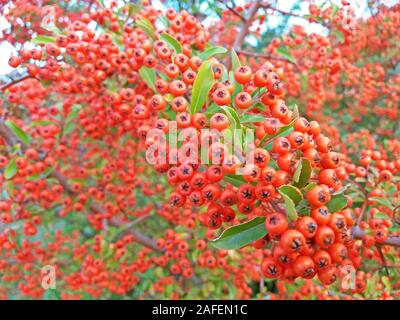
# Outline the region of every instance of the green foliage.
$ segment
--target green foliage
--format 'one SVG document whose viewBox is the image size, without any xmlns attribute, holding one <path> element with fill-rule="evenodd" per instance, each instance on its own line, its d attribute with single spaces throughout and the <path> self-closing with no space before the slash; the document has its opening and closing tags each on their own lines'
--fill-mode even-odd
<svg viewBox="0 0 400 320">
<path fill-rule="evenodd" d="M 27 145 L 29 144 L 30 140 L 29 134 L 28 134 L 25 132 L 12 121 L 11 120 L 7 120 L 5 123 L 11 130 L 21 141 Z"/>
<path fill-rule="evenodd" d="M 308 159 L 302 158 L 297 167 L 295 172 L 293 176 L 293 181 L 296 186 L 301 188 L 305 186 L 308 182 L 311 176 L 312 170 L 311 162 Z"/>
<path fill-rule="evenodd" d="M 150 89 L 155 90 L 156 73 L 154 69 L 143 66 L 139 69 L 139 73 Z"/>
<path fill-rule="evenodd" d="M 291 123 L 287 125 L 283 126 L 282 126 L 279 132 L 273 135 L 267 135 L 262 139 L 261 140 L 258 146 L 259 147 L 263 147 L 268 150 L 270 150 L 272 147 L 273 140 L 274 138 L 286 136 L 293 132 L 293 128 L 294 122 Z M 267 145 L 264 144 L 268 141 L 269 141 Z"/>
<path fill-rule="evenodd" d="M 35 44 L 40 44 L 55 43 L 56 41 L 57 40 L 53 37 L 42 35 L 41 35 L 32 39 L 32 42 Z"/>
<path fill-rule="evenodd" d="M 216 239 L 211 242 L 213 246 L 219 249 L 226 250 L 232 250 L 241 248 L 263 237 L 268 233 L 265 227 L 265 217 L 257 217 L 250 221 L 246 222 L 242 224 L 236 225 L 227 229 Z"/>
<path fill-rule="evenodd" d="M 216 47 L 212 46 L 212 47 L 207 50 L 206 50 L 199 54 L 199 56 L 203 61 L 206 60 L 215 55 L 221 54 L 225 54 L 227 51 L 228 50 L 222 47 Z"/>
<path fill-rule="evenodd" d="M 160 39 L 166 41 L 171 48 L 176 52 L 174 53 L 180 53 L 182 52 L 182 48 L 180 43 L 174 38 L 170 35 L 166 33 L 161 33 L 159 36 Z"/>
<path fill-rule="evenodd" d="M 14 158 L 10 160 L 5 169 L 4 174 L 4 178 L 8 180 L 13 178 L 16 174 L 18 170 L 16 164 L 16 158 Z"/>
<path fill-rule="evenodd" d="M 344 195 L 340 194 L 333 196 L 326 206 L 328 207 L 329 212 L 334 213 L 341 210 L 347 206 L 347 199 Z"/>
<path fill-rule="evenodd" d="M 298 214 L 296 210 L 296 206 L 303 198 L 303 197 L 300 191 L 296 188 L 290 185 L 283 185 L 285 186 L 281 186 L 278 190 L 282 197 L 284 201 L 286 210 L 287 218 L 288 216 L 289 221 L 293 221 L 297 219 L 298 215 Z"/>
<path fill-rule="evenodd" d="M 155 31 L 153 26 L 150 21 L 145 18 L 140 18 L 136 23 L 137 26 L 144 31 L 149 38 L 154 39 L 155 39 Z"/>
<path fill-rule="evenodd" d="M 293 56 L 290 54 L 288 48 L 284 46 L 277 48 L 277 53 L 282 56 L 282 57 L 295 64 L 297 63 Z"/>
<path fill-rule="evenodd" d="M 213 61 L 208 60 L 203 62 L 199 70 L 193 85 L 192 93 L 192 97 L 190 105 L 190 111 L 192 115 L 200 111 L 204 104 L 207 98 L 209 92 L 212 87 L 214 82 L 214 78 L 212 70 Z"/>
</svg>

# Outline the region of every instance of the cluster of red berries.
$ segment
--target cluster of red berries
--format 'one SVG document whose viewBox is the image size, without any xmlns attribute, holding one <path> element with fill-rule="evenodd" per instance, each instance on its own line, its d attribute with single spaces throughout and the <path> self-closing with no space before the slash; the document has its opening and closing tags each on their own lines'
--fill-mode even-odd
<svg viewBox="0 0 400 320">
<path fill-rule="evenodd" d="M 157 247 L 165 253 L 161 257 L 154 258 L 154 262 L 158 265 L 164 267 L 170 262 L 175 260 L 179 262 L 174 262 L 170 265 L 169 269 L 172 275 L 176 275 L 181 274 L 185 278 L 191 278 L 194 274 L 191 263 L 188 257 L 188 253 L 189 245 L 187 241 L 181 239 L 180 235 L 171 229 L 167 229 L 164 234 L 165 234 L 165 238 L 161 238 L 157 240 Z"/>
<path fill-rule="evenodd" d="M 338 267 L 358 267 L 360 263 L 359 256 L 359 252 L 355 249 L 355 243 L 352 239 L 350 229 L 354 223 L 354 220 L 349 209 L 331 214 L 325 206 L 314 207 L 311 212 L 311 216 L 302 216 L 295 222 L 292 228 L 290 227 L 286 217 L 280 213 L 273 213 L 268 215 L 266 219 L 266 227 L 269 232 L 269 237 L 274 241 L 274 245 L 270 254 L 264 258 L 261 267 L 264 275 L 268 278 L 278 278 L 282 277 L 292 279 L 299 277 L 310 279 L 317 275 L 320 281 L 324 284 L 330 284 L 336 280 L 339 274 Z"/>
<path fill-rule="evenodd" d="M 286 105 L 283 99 L 284 92 L 279 76 L 272 64 L 266 63 L 255 73 L 247 66 L 238 67 L 234 73 L 234 81 L 220 81 L 218 62 L 213 67 L 215 83 L 209 94 L 210 98 L 219 106 L 233 105 L 240 109 L 254 110 L 253 99 L 262 104 L 265 120 L 257 124 L 256 134 L 258 143 L 280 132 L 283 126 L 293 124 L 293 131 L 285 136 L 273 138 L 271 146 L 268 151 L 263 144 L 251 151 L 254 163 L 243 166 L 235 155 L 226 155 L 224 147 L 220 142 L 210 142 L 209 146 L 218 156 L 218 164 L 200 165 L 198 144 L 193 144 L 191 139 L 197 142 L 204 138 L 200 134 L 200 129 L 209 128 L 221 131 L 229 127 L 230 123 L 228 116 L 220 111 L 207 118 L 205 113 L 191 115 L 186 112 L 187 102 L 182 98 L 183 105 L 182 109 L 176 107 L 176 100 L 172 101 L 171 106 L 177 113 L 176 117 L 178 128 L 184 129 L 186 140 L 176 149 L 169 149 L 165 140 L 146 135 L 150 128 L 141 128 L 142 135 L 146 140 L 146 148 L 165 154 L 164 159 L 174 160 L 177 164 L 156 164 L 157 171 L 166 172 L 169 183 L 176 189 L 170 196 L 170 203 L 174 206 L 182 207 L 186 204 L 196 207 L 207 205 L 206 213 L 199 217 L 200 221 L 210 229 L 219 229 L 223 222 L 234 222 L 238 213 L 231 207 L 236 207 L 239 213 L 252 216 L 266 216 L 266 226 L 270 239 L 277 242 L 270 257 L 266 257 L 261 265 L 265 276 L 271 278 L 285 277 L 289 278 L 298 276 L 311 279 L 318 272 L 319 279 L 326 284 L 336 280 L 337 266 L 343 263 L 354 265 L 352 259 L 358 262 L 358 254 L 348 255 L 354 243 L 351 238 L 350 229 L 354 223 L 351 209 L 345 209 L 340 212 L 330 213 L 326 206 L 332 198 L 332 194 L 340 190 L 347 175 L 342 156 L 332 150 L 329 139 L 322 134 L 317 122 L 295 117 L 293 112 Z M 276 212 L 273 207 L 279 205 L 281 197 L 277 189 L 283 185 L 290 184 L 301 159 L 308 159 L 315 174 L 314 180 L 318 183 L 307 190 L 305 196 L 310 212 L 310 216 L 303 216 L 289 223 L 285 214 Z M 243 171 L 244 183 L 237 187 L 223 181 L 225 175 L 234 174 L 240 167 Z M 169 133 L 169 120 L 160 118 L 153 127 Z M 157 94 L 150 101 L 158 100 L 152 104 L 164 108 L 168 103 Z M 192 152 L 196 148 L 193 162 L 188 161 L 182 156 Z M 234 84 L 242 86 L 243 90 L 234 95 Z"/>
<path fill-rule="evenodd" d="M 394 44 L 375 36 L 384 28 L 384 38 L 397 37 L 399 5 L 391 11 L 384 9 L 364 26 L 369 38 L 357 41 L 352 10 L 346 1 L 336 12 L 310 5 L 310 19 L 317 16 L 335 28 L 328 36 L 309 34 L 301 27 L 293 27 L 292 34 L 273 40 L 267 48 L 272 64 L 261 55 L 243 65 L 238 60 L 230 73 L 208 46 L 210 35 L 196 18 L 185 11 L 167 10 L 164 17 L 165 28 L 159 28 L 159 12 L 144 0 L 137 13 L 131 14 L 129 4 L 120 10 L 118 1 L 111 1 L 110 6 L 86 13 L 69 14 L 57 25 L 69 27 L 40 47 L 22 49 L 8 61 L 11 68 L 26 67 L 28 75 L 17 84 L 4 86 L 5 99 L 0 101 L 0 115 L 9 122 L 1 124 L 0 183 L 2 187 L 0 206 L 0 223 L 6 226 L 0 235 L 0 268 L 5 289 L 0 288 L 0 297 L 8 297 L 7 288 L 18 282 L 18 289 L 24 295 L 41 298 L 44 291 L 38 285 L 41 266 L 62 257 L 82 265 L 76 269 L 59 264 L 56 271 L 66 289 L 61 298 L 77 298 L 86 293 L 95 298 L 107 293 L 125 295 L 139 285 L 147 271 L 165 269 L 152 285 L 155 292 L 162 293 L 176 281 L 181 285 L 190 279 L 195 283 L 198 269 L 233 281 L 239 297 L 251 298 L 253 291 L 247 280 L 258 282 L 264 277 L 277 279 L 277 290 L 284 295 L 282 280 L 303 278 L 305 283 L 293 298 L 314 294 L 322 296 L 321 287 L 308 281 L 316 276 L 325 286 L 361 266 L 361 254 L 368 259 L 382 260 L 377 249 L 398 231 L 391 220 L 378 217 L 383 214 L 394 220 L 400 185 L 396 176 L 400 171 L 400 146 L 395 138 L 375 145 L 370 131 L 350 134 L 340 153 L 333 151 L 332 145 L 342 146 L 338 129 L 320 115 L 327 109 L 349 114 L 356 123 L 372 109 L 387 121 L 398 116 L 398 78 L 386 72 L 384 63 L 372 61 L 358 66 L 359 52 L 377 53 L 382 49 L 386 58 L 391 57 Z M 204 240 L 194 237 L 197 220 L 206 227 L 205 238 L 214 239 L 224 223 L 234 226 L 263 216 L 268 234 L 235 254 L 209 248 Z M 114 239 L 113 231 L 129 222 L 131 217 L 150 216 L 153 209 L 160 218 L 157 222 L 178 228 L 167 230 L 155 243 L 144 241 L 152 250 L 136 246 L 139 239 L 125 230 Z M 238 128 L 255 131 L 255 145 L 246 151 L 238 150 L 230 154 L 226 145 L 233 141 L 218 141 L 223 132 Z M 342 193 L 351 177 L 361 186 L 364 204 L 371 207 L 367 215 L 365 206 L 351 209 L 354 200 L 347 196 L 347 204 L 336 210 L 330 204 Z M 194 87 L 202 66 L 211 62 L 212 83 L 196 113 L 192 109 Z M 295 96 L 317 123 L 299 116 L 286 95 Z M 302 200 L 296 204 L 296 215 L 292 214 L 282 190 L 289 188 Z M 59 225 L 82 226 L 82 230 L 49 233 L 41 232 L 50 224 Z M 173 147 L 164 138 L 171 134 L 174 119 L 184 141 Z M 369 277 L 357 271 L 355 293 L 364 292 Z M 19 29 L 24 17 L 15 6 L 8 5 L 8 12 L 21 14 L 20 20 L 7 14 L 14 29 Z M 143 158 L 144 152 L 159 173 L 165 173 L 169 186 L 158 180 Z M 356 228 L 363 233 L 362 242 L 353 240 L 351 230 L 356 224 L 353 213 L 360 217 Z M 375 129 L 378 135 L 390 135 L 395 132 L 386 125 Z M 299 183 L 303 168 L 309 167 L 309 178 Z M 202 145 L 208 147 L 207 163 L 200 157 Z M 37 17 L 26 14 L 36 34 Z M 277 60 L 278 50 L 287 49 L 286 58 Z M 39 7 L 17 0 L 38 14 Z M 338 106 L 344 95 L 349 107 Z M 339 46 L 335 37 L 343 33 L 343 42 Z M 361 154 L 358 165 L 349 157 Z M 240 12 L 251 7 L 250 3 L 236 9 Z M 261 14 L 258 19 L 261 26 L 267 15 Z M 153 129 L 163 133 L 161 137 L 152 135 Z M 346 91 L 336 89 L 343 81 Z M 225 284 L 221 290 L 227 293 L 231 289 Z M 34 236 L 43 234 L 43 239 L 36 241 Z M 178 297 L 180 293 L 172 291 L 171 298 Z M 18 42 L 6 33 L 12 44 Z M 98 32 L 92 29 L 93 22 L 98 26 Z M 382 253 L 394 253 L 384 247 Z M 392 201 L 385 206 L 385 196 Z M 171 190 L 166 199 L 160 197 Z M 384 106 L 377 100 L 385 98 Z"/>
</svg>

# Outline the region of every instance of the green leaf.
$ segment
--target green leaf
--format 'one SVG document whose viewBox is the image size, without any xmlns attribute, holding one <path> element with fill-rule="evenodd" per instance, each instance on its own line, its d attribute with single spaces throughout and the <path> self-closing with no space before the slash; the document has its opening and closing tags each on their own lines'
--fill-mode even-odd
<svg viewBox="0 0 400 320">
<path fill-rule="evenodd" d="M 310 208 L 306 199 L 302 199 L 296 206 L 296 210 L 299 214 L 304 215 L 310 215 Z"/>
<path fill-rule="evenodd" d="M 7 165 L 4 172 L 4 176 L 6 180 L 13 178 L 17 172 L 16 159 L 17 158 L 13 158 Z"/>
<path fill-rule="evenodd" d="M 74 119 L 77 118 L 81 109 L 81 105 L 74 105 L 72 108 L 72 109 L 69 113 L 66 119 L 66 122 L 69 122 Z"/>
<path fill-rule="evenodd" d="M 235 97 L 239 92 L 243 91 L 243 86 L 235 81 L 234 76 L 234 71 L 241 66 L 241 63 L 234 49 L 232 49 L 231 54 L 231 59 L 232 71 L 229 72 L 229 79 L 234 85 L 234 91 L 232 96 Z"/>
<path fill-rule="evenodd" d="M 56 43 L 56 41 L 55 37 L 45 36 L 46 35 L 41 35 L 32 39 L 31 42 L 35 44 L 43 44 L 52 43 Z"/>
<path fill-rule="evenodd" d="M 140 11 L 144 9 L 143 4 L 142 6 L 141 1 L 137 1 L 135 4 L 131 3 L 128 4 L 129 9 L 128 10 L 128 16 L 130 17 L 134 14 L 138 14 Z M 166 18 L 165 15 L 164 17 Z"/>
<path fill-rule="evenodd" d="M 50 176 L 52 172 L 56 171 L 55 170 L 55 167 L 48 167 L 43 171 L 42 176 L 44 178 L 46 178 Z"/>
<path fill-rule="evenodd" d="M 231 55 L 231 60 L 232 70 L 234 71 L 241 66 L 241 63 L 237 54 L 235 50 L 233 49 L 232 48 Z"/>
<path fill-rule="evenodd" d="M 206 50 L 199 54 L 199 57 L 204 61 L 213 56 L 217 54 L 225 54 L 227 51 L 227 49 L 222 47 L 211 47 L 211 48 Z"/>
<path fill-rule="evenodd" d="M 74 131 L 75 127 L 75 123 L 71 121 L 69 122 L 67 122 L 64 127 L 63 133 L 66 135 Z"/>
<path fill-rule="evenodd" d="M 344 43 L 345 41 L 345 37 L 342 31 L 338 30 L 334 29 L 336 30 L 332 30 L 332 32 L 338 40 L 340 43 Z"/>
<path fill-rule="evenodd" d="M 297 219 L 298 217 L 297 211 L 296 210 L 294 201 L 283 191 L 281 189 L 282 187 L 278 189 L 278 190 L 284 200 L 287 214 L 289 221 L 293 221 Z"/>
<path fill-rule="evenodd" d="M 147 36 L 153 40 L 155 39 L 155 31 L 153 26 L 150 21 L 145 18 L 142 18 L 136 22 L 136 25 L 145 32 Z"/>
<path fill-rule="evenodd" d="M 190 107 L 190 111 L 192 115 L 200 111 L 207 98 L 208 94 L 212 87 L 214 83 L 214 78 L 212 70 L 213 61 L 208 60 L 203 62 L 200 68 L 193 85 L 192 93 L 192 97 Z"/>
<path fill-rule="evenodd" d="M 298 205 L 301 200 L 303 200 L 303 196 L 300 190 L 297 188 L 291 185 L 283 185 L 278 189 L 281 194 L 285 194 L 287 196 L 292 200 L 295 205 Z"/>
<path fill-rule="evenodd" d="M 332 18 L 336 15 L 337 11 L 341 8 L 339 6 L 333 3 L 331 5 L 332 10 L 332 14 L 331 16 Z"/>
<path fill-rule="evenodd" d="M 223 109 L 228 118 L 229 118 L 231 126 L 234 128 L 239 129 L 241 128 L 240 119 L 238 115 L 235 110 L 231 107 L 227 106 L 221 106 L 221 109 Z"/>
<path fill-rule="evenodd" d="M 213 114 L 217 112 L 220 112 L 221 111 L 221 107 L 214 103 L 210 104 L 207 108 L 206 113 L 209 114 Z"/>
<path fill-rule="evenodd" d="M 262 122 L 266 119 L 265 118 L 263 115 L 251 114 L 245 114 L 243 115 L 242 115 L 240 119 L 241 119 L 241 123 L 247 123 Z"/>
<path fill-rule="evenodd" d="M 338 195 L 336 195 L 332 196 L 331 200 L 327 203 L 326 207 L 328 208 L 329 212 L 334 213 L 341 210 L 347 206 L 347 199 L 344 195 L 340 194 Z"/>
<path fill-rule="evenodd" d="M 374 218 L 381 219 L 390 219 L 387 214 L 380 212 L 378 212 L 374 214 Z"/>
<path fill-rule="evenodd" d="M 52 83 L 52 81 L 48 80 L 41 80 L 41 83 L 44 88 L 48 88 Z"/>
<path fill-rule="evenodd" d="M 251 97 L 254 98 L 257 96 L 260 96 L 267 91 L 267 88 L 265 87 L 261 87 L 263 88 L 255 88 L 251 93 Z M 259 103 L 261 102 L 256 102 Z M 265 109 L 265 106 L 264 107 Z"/>
<path fill-rule="evenodd" d="M 391 292 L 392 288 L 391 282 L 390 281 L 388 277 L 387 276 L 383 276 L 381 279 L 381 280 L 384 285 L 386 290 L 390 292 Z"/>
<path fill-rule="evenodd" d="M 368 199 L 376 202 L 377 202 L 377 203 L 390 209 L 390 210 L 394 210 L 394 206 L 392 205 L 390 201 L 384 198 L 375 197 L 371 197 Z"/>
<path fill-rule="evenodd" d="M 106 8 L 104 1 L 105 0 L 99 0 L 99 2 L 102 8 Z"/>
<path fill-rule="evenodd" d="M 301 92 L 305 93 L 307 91 L 308 83 L 308 78 L 306 74 L 301 74 L 300 77 L 300 88 Z"/>
<path fill-rule="evenodd" d="M 312 182 L 308 184 L 304 187 L 304 191 L 306 192 L 310 191 L 313 187 L 317 185 L 317 184 L 316 182 Z"/>
<path fill-rule="evenodd" d="M 238 93 L 243 91 L 243 86 L 235 81 L 234 76 L 234 74 L 231 70 L 229 73 L 229 81 L 233 83 L 234 85 L 234 92 L 232 96 L 233 97 L 235 97 Z"/>
<path fill-rule="evenodd" d="M 236 187 L 240 187 L 242 185 L 247 183 L 247 181 L 241 175 L 227 174 L 228 175 L 224 175 L 224 180 L 228 182 L 234 186 Z"/>
<path fill-rule="evenodd" d="M 277 53 L 281 55 L 283 57 L 290 62 L 294 63 L 295 64 L 297 63 L 293 56 L 289 53 L 288 48 L 285 46 L 281 47 L 280 46 L 277 50 Z"/>
<path fill-rule="evenodd" d="M 301 188 L 305 186 L 308 182 L 311 176 L 312 168 L 311 163 L 308 159 L 302 158 L 297 167 L 295 172 L 293 176 L 293 181 L 296 186 Z"/>
<path fill-rule="evenodd" d="M 53 121 L 39 120 L 37 121 L 33 121 L 31 124 L 31 126 L 42 126 L 53 125 L 54 123 Z"/>
<path fill-rule="evenodd" d="M 8 181 L 6 185 L 6 190 L 2 191 L 6 193 L 7 193 L 8 197 L 8 201 L 10 198 L 10 197 L 14 197 L 14 194 L 15 186 L 13 181 Z"/>
<path fill-rule="evenodd" d="M 163 40 L 169 44 L 172 49 L 177 53 L 181 53 L 182 52 L 182 48 L 180 43 L 174 38 L 170 35 L 166 33 L 163 33 L 159 35 L 159 37 L 162 41 Z"/>
<path fill-rule="evenodd" d="M 293 128 L 294 122 L 293 120 L 290 124 L 281 127 L 281 128 L 279 132 L 273 135 L 266 135 L 260 142 L 258 146 L 259 147 L 263 147 L 263 146 L 267 140 L 271 140 L 277 137 L 279 137 L 286 136 L 292 132 L 293 132 Z M 273 147 L 272 146 L 273 141 L 270 141 L 264 148 L 268 150 L 269 150 Z"/>
<path fill-rule="evenodd" d="M 367 294 L 369 297 L 373 297 L 374 296 L 376 292 L 376 288 L 379 282 L 379 274 L 380 273 L 376 272 L 367 280 L 366 290 L 365 290 Z"/>
<path fill-rule="evenodd" d="M 169 119 L 169 120 L 174 121 L 175 121 L 177 113 L 176 111 L 171 108 L 167 109 L 169 110 L 165 110 L 165 113 Z"/>
<path fill-rule="evenodd" d="M 74 118 L 75 120 L 78 116 L 81 109 L 81 105 L 77 105 L 79 104 L 75 105 L 74 105 L 65 120 L 65 123 L 63 133 L 66 135 L 74 131 L 75 129 L 75 125 Z"/>
<path fill-rule="evenodd" d="M 159 16 L 158 20 L 163 23 L 165 27 L 169 28 L 170 26 L 170 22 L 166 16 L 164 15 L 160 15 L 162 16 Z"/>
<path fill-rule="evenodd" d="M 174 97 L 172 94 L 168 93 L 169 94 L 164 95 L 165 100 L 169 103 L 173 101 Z"/>
<path fill-rule="evenodd" d="M 155 90 L 156 73 L 154 69 L 146 67 L 147 66 L 143 66 L 139 69 L 139 73 L 140 75 L 147 85 L 147 86 L 153 90 Z"/>
<path fill-rule="evenodd" d="M 122 41 L 117 34 L 113 34 L 112 37 L 114 42 L 118 47 L 122 52 L 124 50 L 124 46 Z"/>
<path fill-rule="evenodd" d="M 299 110 L 297 104 L 295 104 L 293 108 L 293 112 L 294 118 L 295 119 L 299 118 Z"/>
<path fill-rule="evenodd" d="M 316 21 L 322 24 L 324 23 L 324 19 L 323 18 L 318 16 L 310 15 L 306 14 L 308 15 L 304 15 L 304 18 L 310 19 L 312 21 Z"/>
<path fill-rule="evenodd" d="M 41 175 L 37 173 L 35 174 L 27 177 L 25 178 L 29 181 L 35 181 L 41 178 Z"/>
<path fill-rule="evenodd" d="M 11 130 L 24 144 L 28 145 L 30 141 L 30 139 L 29 135 L 16 125 L 13 121 L 9 120 L 8 119 L 5 123 Z"/>
<path fill-rule="evenodd" d="M 268 233 L 265 227 L 265 217 L 257 217 L 250 221 L 246 222 L 242 224 L 236 225 L 227 229 L 216 239 L 211 242 L 212 245 L 218 249 L 225 250 L 233 250 L 241 248 L 263 237 Z"/>
</svg>

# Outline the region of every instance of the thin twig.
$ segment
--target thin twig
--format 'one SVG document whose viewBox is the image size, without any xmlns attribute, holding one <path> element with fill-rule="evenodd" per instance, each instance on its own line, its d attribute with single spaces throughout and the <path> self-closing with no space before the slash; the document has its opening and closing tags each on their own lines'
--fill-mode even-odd
<svg viewBox="0 0 400 320">
<path fill-rule="evenodd" d="M 387 263 L 383 253 L 382 249 L 380 245 L 377 245 L 376 247 L 380 256 L 381 260 L 382 260 L 382 264 L 385 270 L 386 274 L 387 275 L 389 276 L 388 268 L 387 267 Z"/>
<path fill-rule="evenodd" d="M 289 16 L 306 20 L 309 22 L 311 21 L 309 20 L 313 20 L 312 22 L 319 24 L 324 27 L 327 28 L 330 26 L 326 24 L 326 23 L 318 21 L 317 21 L 311 17 L 303 16 L 305 15 L 298 14 L 291 12 L 285 11 L 276 7 L 270 6 L 272 5 L 268 3 L 264 3 L 259 6 L 266 10 L 270 9 L 271 10 L 279 13 L 283 15 Z"/>
<path fill-rule="evenodd" d="M 243 23 L 240 28 L 239 33 L 234 42 L 233 47 L 235 51 L 240 51 L 241 48 L 243 44 L 245 38 L 251 25 L 253 22 L 253 18 L 260 6 L 260 0 L 255 0 L 257 1 L 254 1 L 249 10 Z"/>
<path fill-rule="evenodd" d="M 364 187 L 359 183 L 353 180 L 349 180 L 349 182 L 358 187 L 364 198 L 364 201 L 359 214 L 356 222 L 356 226 L 359 226 L 363 219 L 368 208 L 368 194 Z"/>
<path fill-rule="evenodd" d="M 365 215 L 366 210 L 367 212 L 368 204 L 368 200 L 366 197 L 365 199 L 362 206 L 358 217 L 356 223 L 356 225 L 360 225 L 360 224 L 362 221 Z"/>
<path fill-rule="evenodd" d="M 245 19 L 238 11 L 237 11 L 232 7 L 228 5 L 225 1 L 219 0 L 216 1 L 222 4 L 231 12 L 236 16 L 240 18 L 244 23 Z"/>
<path fill-rule="evenodd" d="M 16 79 L 12 79 L 12 81 L 8 83 L 7 83 L 0 87 L 0 91 L 4 92 L 6 90 L 10 87 L 29 78 L 35 79 L 38 80 L 38 79 L 28 74 L 26 75 L 25 75 L 20 78 Z"/>
<path fill-rule="evenodd" d="M 279 57 L 275 57 L 269 54 L 263 53 L 258 53 L 249 51 L 241 50 L 237 50 L 237 53 L 242 54 L 248 56 L 259 58 L 263 58 L 273 60 L 282 61 L 286 61 L 292 63 L 294 63 L 289 60 L 284 58 Z"/>
<path fill-rule="evenodd" d="M 384 242 L 379 245 L 387 245 L 395 247 L 400 247 L 400 236 L 389 236 Z M 365 232 L 358 226 L 354 226 L 351 231 L 353 238 L 362 240 L 365 235 Z"/>
</svg>

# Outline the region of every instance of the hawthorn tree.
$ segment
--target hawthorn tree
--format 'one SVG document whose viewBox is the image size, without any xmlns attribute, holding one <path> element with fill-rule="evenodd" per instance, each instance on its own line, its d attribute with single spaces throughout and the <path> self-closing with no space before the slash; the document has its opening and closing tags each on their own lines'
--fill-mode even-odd
<svg viewBox="0 0 400 320">
<path fill-rule="evenodd" d="M 307 14 L 282 10 L 273 2 L 256 0 L 239 7 L 234 2 L 210 1 L 207 9 L 220 17 L 205 28 L 199 2 L 176 9 L 159 10 L 148 1 L 12 1 L 0 1 L 0 11 L 8 23 L 1 39 L 17 49 L 8 62 L 16 70 L 2 76 L 0 108 L 0 276 L 0 297 L 4 299 L 182 298 L 347 299 L 398 299 L 400 295 L 399 267 L 400 227 L 400 135 L 398 110 L 400 98 L 399 53 L 400 5 L 386 6 L 378 1 L 368 1 L 368 15 L 357 19 L 354 8 L 345 0 L 338 6 L 328 1 L 320 7 L 310 2 Z M 285 23 L 294 17 L 324 27 L 324 34 L 308 32 L 301 26 L 265 31 L 266 24 L 272 15 L 280 15 Z"/>
</svg>

